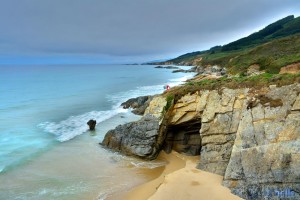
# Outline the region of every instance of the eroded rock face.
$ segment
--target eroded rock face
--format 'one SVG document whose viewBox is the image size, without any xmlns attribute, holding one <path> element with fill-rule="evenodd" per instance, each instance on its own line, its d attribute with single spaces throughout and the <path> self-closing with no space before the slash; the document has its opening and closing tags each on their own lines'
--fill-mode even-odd
<svg viewBox="0 0 300 200">
<path fill-rule="evenodd" d="M 145 111 L 144 115 L 148 115 L 149 114 L 157 118 L 161 118 L 162 112 L 164 107 L 166 106 L 167 102 L 165 97 L 161 96 L 158 96 L 154 97 Z"/>
<path fill-rule="evenodd" d="M 241 117 L 239 125 L 231 155 L 230 161 L 226 169 L 224 180 L 224 185 L 230 188 L 236 194 L 246 199 L 268 199 L 268 194 L 270 200 L 270 191 L 273 191 L 273 199 L 279 197 L 275 194 L 275 190 L 285 192 L 290 190 L 294 193 L 288 197 L 290 199 L 300 199 L 300 187 L 300 113 L 297 107 L 300 89 L 299 85 L 292 85 L 279 88 L 274 88 L 268 92 L 265 96 L 275 99 L 282 99 L 283 106 L 271 107 L 267 104 L 263 105 L 259 103 L 254 107 L 247 110 L 243 110 L 243 116 Z M 284 199 L 288 196 L 280 196 Z"/>
<path fill-rule="evenodd" d="M 201 162 L 198 167 L 201 169 L 222 175 L 224 175 L 226 168 L 230 158 L 232 148 L 235 138 L 242 110 L 246 106 L 245 102 L 248 89 L 241 89 L 233 90 L 224 88 L 221 92 L 216 90 L 210 91 L 206 90 L 197 92 L 192 95 L 189 94 L 184 96 L 174 105 L 171 118 L 169 122 L 169 127 L 178 127 L 182 126 L 189 127 L 197 121 L 198 123 L 198 131 L 193 130 L 193 139 L 196 138 L 195 132 L 197 133 L 199 138 L 197 146 L 201 149 Z M 186 149 L 195 148 L 195 146 L 189 145 Z M 173 138 L 180 137 L 175 134 Z M 185 130 L 186 134 L 188 134 L 189 130 Z M 192 144 L 195 145 L 195 139 Z M 175 147 L 173 149 L 178 151 Z"/>
<path fill-rule="evenodd" d="M 173 150 L 178 151 L 176 152 L 187 154 L 185 155 L 190 155 L 194 156 L 196 155 L 200 155 L 201 145 L 201 140 L 199 132 L 200 127 L 201 129 L 201 124 L 199 120 L 196 119 L 192 121 L 187 122 L 189 123 L 187 124 L 182 124 L 174 126 L 169 125 L 167 130 L 167 134 L 164 145 L 164 150 L 168 153 L 170 153 L 172 149 Z"/>
<path fill-rule="evenodd" d="M 201 161 L 198 167 L 209 172 L 216 173 L 224 176 L 224 185 L 228 187 L 236 194 L 246 199 L 274 199 L 278 197 L 275 193 L 282 192 L 289 193 L 291 199 L 299 199 L 300 187 L 300 96 L 300 84 L 291 85 L 280 87 L 272 86 L 258 90 L 240 89 L 224 89 L 220 91 L 200 91 L 192 95 L 188 94 L 181 98 L 174 106 L 169 124 L 171 126 L 187 125 L 199 119 L 200 127 L 199 134 L 201 138 Z"/>
<path fill-rule="evenodd" d="M 107 147 L 116 151 L 121 152 L 126 155 L 132 156 L 136 156 L 145 159 L 155 159 L 158 153 L 158 149 L 156 147 L 157 140 L 159 132 L 159 123 L 158 119 L 150 115 L 146 115 L 140 120 L 136 122 L 127 123 L 127 124 L 117 126 L 115 129 L 111 130 L 106 134 L 102 144 Z"/>
</svg>

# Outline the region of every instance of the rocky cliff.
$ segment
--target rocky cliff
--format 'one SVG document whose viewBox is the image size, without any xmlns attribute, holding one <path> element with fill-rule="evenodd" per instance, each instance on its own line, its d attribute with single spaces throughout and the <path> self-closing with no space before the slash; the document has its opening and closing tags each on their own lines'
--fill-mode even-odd
<svg viewBox="0 0 300 200">
<path fill-rule="evenodd" d="M 137 134 L 130 130 L 121 134 L 117 133 L 119 128 L 108 133 L 103 143 L 110 148 L 122 150 L 122 143 L 135 146 L 137 143 L 123 138 L 141 137 L 151 145 L 151 151 L 144 146 L 141 151 L 128 153 L 124 152 L 129 155 L 134 155 L 154 159 L 158 153 L 162 149 L 168 152 L 172 150 L 191 155 L 201 155 L 201 160 L 197 168 L 224 176 L 223 184 L 228 187 L 236 194 L 245 199 L 278 199 L 287 197 L 294 199 L 300 199 L 300 121 L 300 83 L 279 87 L 273 85 L 257 89 L 244 88 L 240 89 L 233 89 L 223 88 L 216 90 L 200 90 L 192 94 L 184 95 L 170 106 L 166 106 L 169 102 L 162 96 L 155 97 L 151 102 L 145 113 L 146 117 L 151 115 L 157 126 L 154 131 L 150 130 L 152 139 L 148 140 L 148 128 Z M 120 138 L 115 146 L 111 144 L 114 138 Z M 123 125 L 125 131 L 127 125 Z"/>
</svg>

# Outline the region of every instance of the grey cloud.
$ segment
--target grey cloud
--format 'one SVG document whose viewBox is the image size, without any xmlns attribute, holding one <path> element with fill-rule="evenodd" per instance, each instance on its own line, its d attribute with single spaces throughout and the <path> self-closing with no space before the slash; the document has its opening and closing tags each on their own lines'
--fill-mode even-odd
<svg viewBox="0 0 300 200">
<path fill-rule="evenodd" d="M 40 54 L 47 55 L 93 55 L 102 55 L 131 58 L 148 59 L 167 56 L 174 56 L 186 52 L 205 49 L 218 44 L 223 44 L 242 37 L 263 26 L 289 14 L 300 15 L 300 1 L 294 0 L 214 0 L 83 0 L 0 0 L 0 53 L 10 55 Z"/>
</svg>

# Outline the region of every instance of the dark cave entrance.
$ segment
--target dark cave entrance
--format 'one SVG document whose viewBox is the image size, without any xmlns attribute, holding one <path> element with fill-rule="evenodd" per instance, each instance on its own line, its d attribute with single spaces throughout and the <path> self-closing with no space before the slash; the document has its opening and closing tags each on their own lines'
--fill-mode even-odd
<svg viewBox="0 0 300 200">
<path fill-rule="evenodd" d="M 168 126 L 167 133 L 164 145 L 164 150 L 168 153 L 170 153 L 173 149 L 177 152 L 182 153 L 189 155 L 200 155 L 201 147 L 201 139 L 199 131 L 200 131 L 201 127 L 201 119 L 195 119 L 197 120 L 192 120 L 178 125 Z"/>
</svg>

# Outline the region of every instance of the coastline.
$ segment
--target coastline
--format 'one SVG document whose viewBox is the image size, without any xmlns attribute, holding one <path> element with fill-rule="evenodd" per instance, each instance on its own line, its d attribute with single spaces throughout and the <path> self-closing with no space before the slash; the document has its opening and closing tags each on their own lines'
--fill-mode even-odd
<svg viewBox="0 0 300 200">
<path fill-rule="evenodd" d="M 231 193 L 229 189 L 221 185 L 223 177 L 218 175 L 203 171 L 195 168 L 199 160 L 199 156 L 186 156 L 173 151 L 169 154 L 164 153 L 166 152 L 161 152 L 159 156 L 165 159 L 169 162 L 168 163 L 163 171 L 156 179 L 152 180 L 134 188 L 126 194 L 124 196 L 123 200 L 137 199 L 144 200 L 178 199 L 178 200 L 185 199 L 204 199 L 221 200 L 225 199 L 230 200 L 241 200 L 241 198 Z"/>
<path fill-rule="evenodd" d="M 135 186 L 128 191 L 120 191 L 107 198 L 107 200 L 121 199 L 126 200 L 136 199 L 143 200 L 149 199 L 153 200 L 170 199 L 202 199 L 200 198 L 208 199 L 223 200 L 225 198 L 229 200 L 237 200 L 241 198 L 231 193 L 230 189 L 222 186 L 223 177 L 219 175 L 197 169 L 196 167 L 200 160 L 200 156 L 187 156 L 174 151 L 168 154 L 163 151 L 161 151 L 157 159 L 164 160 L 168 163 L 164 167 L 160 167 L 150 170 L 152 171 L 146 170 L 140 172 L 145 176 L 152 177 L 152 179 L 149 179 L 144 183 Z M 134 99 L 137 101 L 139 97 Z"/>
</svg>

